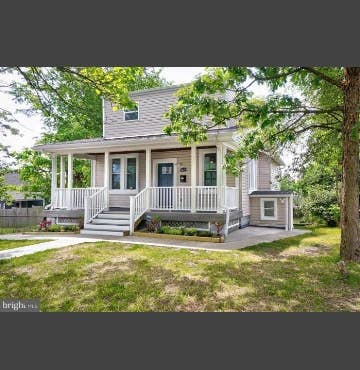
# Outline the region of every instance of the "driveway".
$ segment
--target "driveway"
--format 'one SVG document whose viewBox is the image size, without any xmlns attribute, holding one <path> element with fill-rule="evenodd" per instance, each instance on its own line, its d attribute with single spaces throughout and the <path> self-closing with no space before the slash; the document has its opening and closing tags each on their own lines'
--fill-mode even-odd
<svg viewBox="0 0 360 370">
<path fill-rule="evenodd" d="M 16 234 L 0 235 L 0 239 L 15 240 L 25 239 L 30 240 L 52 239 L 52 241 L 0 251 L 0 259 L 7 259 L 35 253 L 46 250 L 61 248 L 88 242 L 109 241 L 120 243 L 177 248 L 214 251 L 222 251 L 224 252 L 243 248 L 265 242 L 270 242 L 286 238 L 303 234 L 309 232 L 308 230 L 302 230 L 296 229 L 291 231 L 287 231 L 280 229 L 260 227 L 245 227 L 247 228 L 237 230 L 228 235 L 224 243 L 199 242 L 165 239 L 159 239 L 148 237 L 137 237 L 133 236 L 121 237 L 105 237 L 101 236 L 95 237 L 85 237 L 81 235 L 57 236 L 45 235 L 47 236 Z"/>
</svg>

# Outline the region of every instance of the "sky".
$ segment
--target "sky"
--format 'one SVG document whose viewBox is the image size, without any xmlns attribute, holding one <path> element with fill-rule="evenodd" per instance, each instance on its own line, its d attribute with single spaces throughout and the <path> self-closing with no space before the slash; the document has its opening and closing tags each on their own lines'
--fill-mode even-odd
<svg viewBox="0 0 360 370">
<path fill-rule="evenodd" d="M 19 151 L 26 147 L 30 147 L 34 145 L 36 141 L 36 139 L 40 137 L 42 130 L 42 123 L 41 116 L 36 114 L 29 116 L 20 113 L 16 113 L 17 110 L 25 107 L 24 105 L 15 103 L 10 96 L 4 93 L 0 92 L 0 106 L 8 110 L 13 113 L 18 122 L 13 125 L 20 130 L 21 136 L 8 135 L 2 144 L 9 146 L 11 151 Z M 204 67 L 163 67 L 161 75 L 167 80 L 176 84 L 180 84 L 190 82 L 198 75 L 204 72 Z M 257 85 L 253 90 L 256 95 L 261 96 L 266 95 L 268 91 L 263 87 Z M 291 162 L 291 157 L 289 153 L 284 153 L 283 159 L 288 166 Z"/>
</svg>

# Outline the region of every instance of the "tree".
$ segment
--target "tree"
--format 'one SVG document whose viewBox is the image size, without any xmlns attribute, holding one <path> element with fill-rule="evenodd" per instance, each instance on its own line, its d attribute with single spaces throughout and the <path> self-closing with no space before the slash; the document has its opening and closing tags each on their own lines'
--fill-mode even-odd
<svg viewBox="0 0 360 370">
<path fill-rule="evenodd" d="M 207 73 L 179 91 L 179 101 L 170 109 L 168 116 L 172 122 L 165 130 L 166 134 L 177 133 L 184 144 L 206 140 L 208 128 L 225 125 L 228 120 L 235 119 L 242 134 L 242 140 L 236 151 L 226 157 L 226 168 L 235 174 L 239 172 L 243 163 L 248 157 L 253 158 L 262 150 L 271 154 L 298 140 L 302 135 L 320 132 L 330 132 L 341 136 L 342 166 L 341 197 L 341 239 L 340 254 L 343 259 L 360 261 L 359 218 L 359 118 L 360 94 L 360 67 L 326 68 L 300 67 L 263 67 L 259 68 L 230 67 L 208 69 Z M 253 84 L 265 84 L 272 92 L 263 100 L 255 99 L 250 89 Z M 286 92 L 294 86 L 300 94 L 291 95 Z"/>
<path fill-rule="evenodd" d="M 46 129 L 38 143 L 46 143 L 98 137 L 102 137 L 102 105 L 100 93 L 106 95 L 113 100 L 114 105 L 129 104 L 128 91 L 163 86 L 168 83 L 160 77 L 161 70 L 156 70 L 152 68 L 129 68 L 129 72 L 125 67 L 115 70 L 96 68 L 83 69 L 69 68 L 57 68 L 19 67 L 11 71 L 20 75 L 21 79 L 11 85 L 10 92 L 17 101 L 27 103 L 28 108 L 22 111 L 27 114 L 40 113 Z M 18 153 L 12 153 L 14 157 L 20 165 L 20 177 L 27 183 L 22 187 L 26 194 L 40 193 L 46 201 L 50 201 L 51 173 L 51 159 L 47 156 L 27 148 Z M 90 185 L 90 166 L 87 160 L 74 159 L 74 165 L 73 170 L 75 187 L 85 187 Z M 122 81 L 113 82 L 117 79 Z"/>
</svg>

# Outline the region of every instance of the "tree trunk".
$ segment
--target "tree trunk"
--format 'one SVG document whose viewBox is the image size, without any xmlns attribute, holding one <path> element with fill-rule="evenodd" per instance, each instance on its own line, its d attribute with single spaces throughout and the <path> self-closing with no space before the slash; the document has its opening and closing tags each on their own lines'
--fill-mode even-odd
<svg viewBox="0 0 360 370">
<path fill-rule="evenodd" d="M 360 261 L 359 217 L 359 119 L 360 97 L 360 67 L 346 67 L 344 71 L 344 119 L 342 129 L 342 146 L 343 150 L 342 165 L 341 211 L 341 241 L 340 252 L 341 258 L 345 260 Z"/>
</svg>

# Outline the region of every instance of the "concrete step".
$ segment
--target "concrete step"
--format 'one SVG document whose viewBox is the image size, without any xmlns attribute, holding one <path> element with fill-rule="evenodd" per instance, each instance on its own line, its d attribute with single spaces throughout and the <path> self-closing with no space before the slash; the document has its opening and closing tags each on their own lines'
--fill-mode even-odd
<svg viewBox="0 0 360 370">
<path fill-rule="evenodd" d="M 129 231 L 129 225 L 122 225 L 96 224 L 85 224 L 84 227 L 85 230 L 96 230 L 115 231 Z"/>
<path fill-rule="evenodd" d="M 97 215 L 98 220 L 99 219 L 130 219 L 130 215 L 127 213 L 101 213 Z"/>
<path fill-rule="evenodd" d="M 108 219 L 100 218 L 96 218 L 92 220 L 91 224 L 101 225 L 105 224 L 118 225 L 129 225 L 129 219 Z"/>
<path fill-rule="evenodd" d="M 112 231 L 96 230 L 88 230 L 84 229 L 80 231 L 80 234 L 87 235 L 97 235 L 112 236 L 116 236 L 120 237 L 124 236 L 124 232 L 119 231 L 119 232 Z"/>
</svg>

